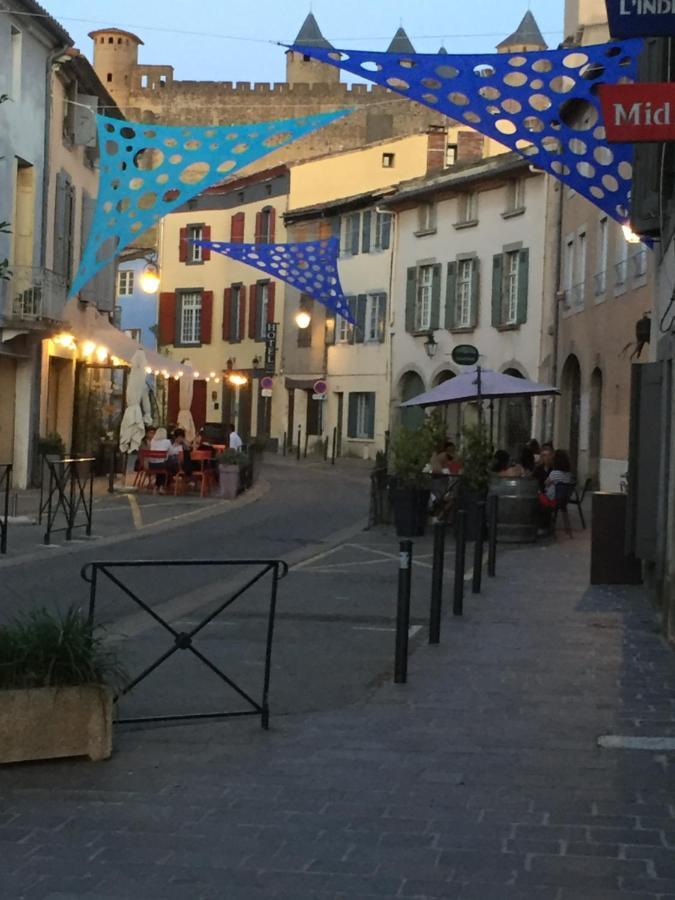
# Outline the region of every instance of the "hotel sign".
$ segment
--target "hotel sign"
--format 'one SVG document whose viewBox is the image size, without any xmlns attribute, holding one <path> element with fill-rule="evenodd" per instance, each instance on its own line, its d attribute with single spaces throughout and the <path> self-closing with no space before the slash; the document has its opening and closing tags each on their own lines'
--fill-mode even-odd
<svg viewBox="0 0 675 900">
<path fill-rule="evenodd" d="M 647 83 L 627 85 L 601 85 L 599 90 L 605 124 L 607 139 L 610 143 L 661 142 L 675 140 L 675 83 Z"/>
<path fill-rule="evenodd" d="M 613 38 L 627 38 L 643 36 L 675 36 L 675 0 L 606 0 L 610 32 Z"/>
</svg>

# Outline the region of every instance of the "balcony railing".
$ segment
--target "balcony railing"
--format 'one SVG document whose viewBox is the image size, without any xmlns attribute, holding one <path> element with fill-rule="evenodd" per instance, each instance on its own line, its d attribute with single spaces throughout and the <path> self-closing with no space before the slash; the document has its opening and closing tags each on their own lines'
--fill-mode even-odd
<svg viewBox="0 0 675 900">
<path fill-rule="evenodd" d="M 646 275 L 647 269 L 647 252 L 644 248 L 631 255 L 630 259 L 632 268 L 632 273 L 634 278 L 640 278 Z"/>
<path fill-rule="evenodd" d="M 620 288 L 625 286 L 627 278 L 628 260 L 621 260 L 615 264 L 615 287 Z"/>
<path fill-rule="evenodd" d="M 594 278 L 594 291 L 596 297 L 605 294 L 607 285 L 607 275 L 606 271 L 595 273 Z"/>
<path fill-rule="evenodd" d="M 583 282 L 574 285 L 571 289 L 571 304 L 575 309 L 583 308 L 585 301 L 585 285 Z"/>
<path fill-rule="evenodd" d="M 67 295 L 66 282 L 63 276 L 44 268 L 36 267 L 11 266 L 9 280 L 0 281 L 0 317 L 6 322 L 38 323 L 42 320 L 58 321 L 62 316 Z"/>
</svg>

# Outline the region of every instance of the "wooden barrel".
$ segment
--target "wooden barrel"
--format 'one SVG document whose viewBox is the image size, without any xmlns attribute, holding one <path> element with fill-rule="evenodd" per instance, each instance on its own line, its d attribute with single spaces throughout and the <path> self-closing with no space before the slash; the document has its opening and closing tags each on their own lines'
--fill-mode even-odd
<svg viewBox="0 0 675 900">
<path fill-rule="evenodd" d="M 497 531 L 498 541 L 508 543 L 535 542 L 537 535 L 539 502 L 538 504 L 538 482 L 532 477 L 505 478 L 495 477 L 491 483 L 489 493 L 499 497 L 498 527 Z"/>
</svg>

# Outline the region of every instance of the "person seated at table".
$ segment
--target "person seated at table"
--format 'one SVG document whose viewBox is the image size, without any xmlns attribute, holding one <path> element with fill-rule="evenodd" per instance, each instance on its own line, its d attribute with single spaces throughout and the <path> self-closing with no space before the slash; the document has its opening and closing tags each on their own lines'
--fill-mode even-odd
<svg viewBox="0 0 675 900">
<path fill-rule="evenodd" d="M 176 428 L 173 433 L 171 446 L 168 455 L 168 463 L 170 470 L 177 472 L 181 467 L 187 478 L 191 478 L 193 471 L 193 466 L 190 454 L 190 447 L 184 428 Z"/>
<path fill-rule="evenodd" d="M 528 477 L 533 475 L 536 465 L 534 452 L 529 443 L 522 449 L 520 459 L 520 465 L 523 477 Z"/>
<path fill-rule="evenodd" d="M 172 445 L 171 441 L 168 437 L 167 430 L 163 428 L 157 428 L 148 448 L 154 452 L 164 452 L 164 458 L 153 459 L 149 461 L 149 470 L 160 469 L 166 470 L 168 454 Z M 156 475 L 155 484 L 157 492 L 163 492 L 166 482 L 166 477 L 163 471 Z"/>
<path fill-rule="evenodd" d="M 574 480 L 571 471 L 571 466 L 569 457 L 566 451 L 560 449 L 555 451 L 552 462 L 552 467 L 546 479 L 543 492 L 539 496 L 541 505 L 548 508 L 555 508 L 558 498 L 558 485 L 572 486 Z"/>
<path fill-rule="evenodd" d="M 206 468 L 215 468 L 216 464 L 214 458 L 216 453 L 214 446 L 205 439 L 205 431 L 202 427 L 193 441 L 192 451 L 209 452 L 212 458 L 204 461 Z M 202 461 L 193 459 L 192 462 L 193 471 L 202 471 Z"/>
<path fill-rule="evenodd" d="M 229 433 L 228 440 L 229 448 L 234 450 L 238 452 L 242 450 L 243 442 L 240 436 L 236 430 L 235 426 L 232 422 L 229 427 Z"/>
<path fill-rule="evenodd" d="M 527 443 L 526 447 L 530 449 L 534 456 L 535 464 L 538 464 L 541 451 L 541 446 L 537 439 L 533 438 Z"/>
<path fill-rule="evenodd" d="M 553 466 L 553 462 L 554 452 L 553 445 L 549 443 L 544 443 L 541 447 L 539 462 L 535 467 L 533 474 L 538 482 L 540 491 L 544 490 L 546 480 Z"/>
<path fill-rule="evenodd" d="M 149 450 L 151 443 L 155 436 L 156 430 L 155 426 L 146 426 L 145 435 L 139 446 L 139 450 Z M 134 464 L 134 471 L 139 471 L 141 467 L 140 457 L 140 453 L 139 451 Z"/>
<path fill-rule="evenodd" d="M 448 451 L 449 442 L 441 441 L 436 445 L 435 452 L 432 454 L 430 462 L 431 474 L 435 476 L 447 475 L 450 474 L 450 466 L 452 459 Z"/>
</svg>

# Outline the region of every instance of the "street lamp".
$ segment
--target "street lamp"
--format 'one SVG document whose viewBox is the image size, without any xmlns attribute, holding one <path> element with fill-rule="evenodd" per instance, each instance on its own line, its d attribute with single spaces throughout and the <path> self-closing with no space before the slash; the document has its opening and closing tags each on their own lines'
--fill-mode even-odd
<svg viewBox="0 0 675 900">
<path fill-rule="evenodd" d="M 158 266 L 153 262 L 148 261 L 145 266 L 140 276 L 140 285 L 144 293 L 151 294 L 156 293 L 160 285 L 160 275 Z"/>
<path fill-rule="evenodd" d="M 424 344 L 425 351 L 429 359 L 433 359 L 436 354 L 438 347 L 438 345 L 434 337 L 433 331 L 430 331 Z"/>
<path fill-rule="evenodd" d="M 296 314 L 295 321 L 299 329 L 303 330 L 308 328 L 311 323 L 311 316 L 306 310 L 300 309 Z"/>
</svg>

